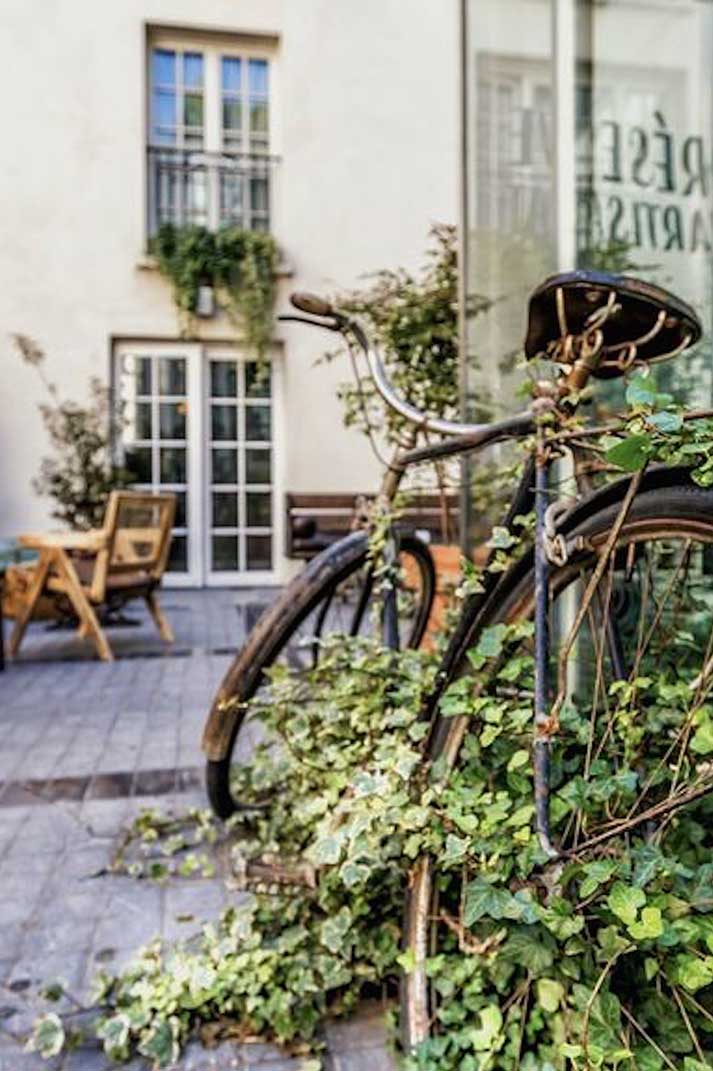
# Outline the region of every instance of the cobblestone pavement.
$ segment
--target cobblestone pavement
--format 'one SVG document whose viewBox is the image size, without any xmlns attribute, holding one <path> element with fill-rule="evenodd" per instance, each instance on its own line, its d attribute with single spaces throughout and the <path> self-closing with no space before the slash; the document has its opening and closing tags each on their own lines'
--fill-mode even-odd
<svg viewBox="0 0 713 1071">
<path fill-rule="evenodd" d="M 164 593 L 161 601 L 177 635 L 172 650 L 164 648 L 142 610 L 130 605 L 126 615 L 138 623 L 114 628 L 108 633 L 117 660 L 109 665 L 93 660 L 89 646 L 70 633 L 32 624 L 18 658 L 0 677 L 0 979 L 0 1071 L 34 1071 L 49 1066 L 36 1055 L 23 1053 L 7 1032 L 23 1032 L 31 1020 L 26 999 L 37 983 L 61 976 L 76 995 L 85 996 L 96 970 L 120 967 L 140 944 L 158 934 L 170 939 L 192 928 L 176 916 L 200 919 L 214 915 L 230 896 L 219 881 L 187 880 L 163 886 L 144 886 L 122 876 L 95 876 L 107 863 L 121 828 L 146 805 L 174 811 L 204 805 L 200 733 L 210 699 L 235 650 L 271 592 L 263 591 L 173 591 Z M 327 1037 L 331 1071 L 386 1071 L 392 1068 L 380 1012 L 369 1007 L 353 1021 L 331 1027 Z M 191 1044 L 179 1065 L 185 1071 L 297 1071 L 300 1064 L 269 1045 L 224 1046 L 210 1052 Z M 103 1071 L 108 1061 L 94 1049 L 81 1049 L 49 1065 L 57 1071 Z M 146 1065 L 131 1063 L 131 1071 Z"/>
</svg>

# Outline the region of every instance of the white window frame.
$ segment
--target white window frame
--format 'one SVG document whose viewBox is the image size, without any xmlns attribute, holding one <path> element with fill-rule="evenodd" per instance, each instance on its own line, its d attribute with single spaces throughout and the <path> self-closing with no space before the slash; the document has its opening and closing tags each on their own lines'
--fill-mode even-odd
<svg viewBox="0 0 713 1071">
<path fill-rule="evenodd" d="M 112 379 L 115 396 L 120 405 L 120 363 L 125 356 L 174 356 L 186 358 L 187 431 L 186 444 L 188 567 L 185 573 L 166 573 L 163 580 L 166 588 L 275 586 L 284 582 L 286 567 L 284 552 L 285 531 L 284 504 L 285 475 L 284 396 L 284 372 L 281 346 L 273 345 L 265 358 L 271 361 L 272 375 L 271 407 L 272 570 L 212 571 L 210 567 L 210 540 L 211 509 L 209 409 L 210 405 L 209 362 L 211 355 L 239 360 L 254 360 L 254 355 L 241 343 L 203 342 L 175 340 L 123 339 L 113 340 Z M 121 459 L 123 451 L 121 440 L 116 445 L 117 458 Z"/>
<path fill-rule="evenodd" d="M 242 59 L 244 72 L 252 59 L 267 61 L 268 67 L 268 111 L 266 151 L 254 154 L 256 161 L 265 156 L 265 167 L 269 167 L 268 161 L 280 154 L 281 129 L 279 121 L 280 112 L 279 69 L 276 38 L 267 36 L 262 40 L 256 36 L 206 33 L 184 29 L 147 27 L 145 81 L 145 141 L 148 167 L 148 150 L 182 151 L 181 139 L 173 146 L 153 142 L 152 106 L 153 88 L 152 53 L 155 48 L 187 52 L 201 52 L 203 56 L 203 147 L 187 150 L 198 158 L 204 152 L 207 160 L 216 159 L 223 154 L 230 155 L 233 150 L 224 146 L 222 126 L 222 95 L 221 62 L 222 56 Z M 213 231 L 220 226 L 220 190 L 219 175 L 216 168 L 207 168 L 207 227 Z M 270 231 L 274 230 L 274 175 L 269 175 L 267 211 Z M 243 124 L 243 153 L 249 145 L 247 127 Z M 248 108 L 247 96 L 243 96 L 243 107 Z M 152 220 L 147 219 L 148 231 Z"/>
</svg>

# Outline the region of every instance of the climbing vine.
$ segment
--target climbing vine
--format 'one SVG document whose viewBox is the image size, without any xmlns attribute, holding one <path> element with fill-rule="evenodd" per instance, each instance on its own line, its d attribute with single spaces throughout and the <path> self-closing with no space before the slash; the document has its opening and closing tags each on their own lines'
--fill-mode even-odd
<svg viewBox="0 0 713 1071">
<path fill-rule="evenodd" d="M 275 276 L 278 260 L 278 250 L 273 236 L 264 232 L 246 230 L 233 226 L 225 226 L 214 232 L 197 225 L 176 226 L 164 223 L 150 243 L 150 250 L 157 258 L 159 270 L 172 283 L 174 300 L 187 330 L 191 324 L 198 306 L 199 287 L 213 286 L 219 302 L 233 322 L 244 330 L 246 341 L 259 355 L 263 355 L 271 339 L 275 296 Z"/>
</svg>

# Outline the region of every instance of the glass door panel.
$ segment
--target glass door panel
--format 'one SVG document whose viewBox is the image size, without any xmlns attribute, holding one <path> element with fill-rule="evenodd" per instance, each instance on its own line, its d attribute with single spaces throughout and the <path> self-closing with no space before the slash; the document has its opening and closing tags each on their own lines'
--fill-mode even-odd
<svg viewBox="0 0 713 1071">
<path fill-rule="evenodd" d="M 229 580 L 224 574 L 248 574 L 272 571 L 273 565 L 272 423 L 272 372 L 270 366 L 226 356 L 210 354 L 207 362 L 208 418 L 209 440 L 207 461 L 208 475 L 207 541 L 210 574 L 217 579 Z"/>
<path fill-rule="evenodd" d="M 189 412 L 187 381 L 187 357 L 180 355 L 163 355 L 154 353 L 122 352 L 119 356 L 118 382 L 120 403 L 123 418 L 122 441 L 125 466 L 135 475 L 135 488 L 150 491 L 169 491 L 177 495 L 176 515 L 167 572 L 185 576 L 189 571 L 190 552 L 187 510 L 188 500 Z"/>
</svg>

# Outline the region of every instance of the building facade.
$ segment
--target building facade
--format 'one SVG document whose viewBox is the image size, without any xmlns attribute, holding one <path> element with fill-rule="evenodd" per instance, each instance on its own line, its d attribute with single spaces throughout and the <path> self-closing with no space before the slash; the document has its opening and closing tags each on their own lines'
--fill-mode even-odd
<svg viewBox="0 0 713 1071">
<path fill-rule="evenodd" d="M 365 440 L 343 428 L 336 387 L 349 376 L 346 366 L 315 364 L 330 341 L 297 326 L 276 325 L 267 377 L 257 376 L 254 355 L 223 313 L 198 317 L 184 338 L 168 283 L 148 253 L 148 240 L 162 221 L 239 225 L 272 232 L 280 248 L 277 312 L 286 310 L 292 288 L 332 293 L 358 284 L 364 273 L 386 267 L 420 265 L 430 223 L 457 221 L 460 11 L 455 0 L 360 0 L 359 4 L 316 0 L 126 0 L 116 5 L 86 0 L 7 0 L 0 9 L 5 58 L 0 74 L 10 122 L 0 176 L 4 223 L 0 278 L 2 405 L 0 420 L 0 535 L 48 526 L 49 503 L 32 492 L 31 481 L 48 446 L 37 407 L 44 395 L 34 370 L 20 363 L 8 338 L 14 331 L 30 335 L 47 351 L 47 372 L 62 397 L 84 399 L 92 375 L 113 386 L 128 415 L 121 442 L 143 487 L 174 490 L 179 500 L 168 584 L 183 585 L 280 583 L 292 568 L 285 554 L 285 493 L 364 491 L 374 486 L 377 470 Z"/>
</svg>

